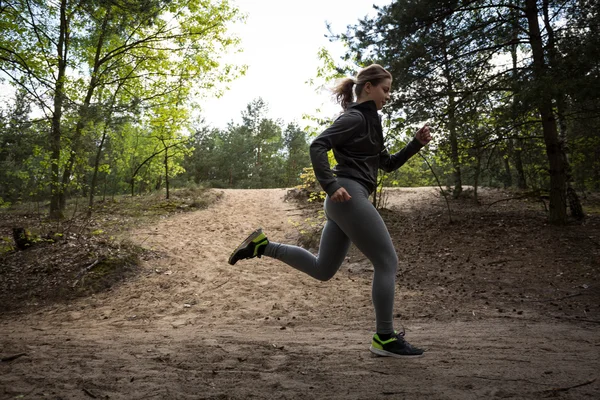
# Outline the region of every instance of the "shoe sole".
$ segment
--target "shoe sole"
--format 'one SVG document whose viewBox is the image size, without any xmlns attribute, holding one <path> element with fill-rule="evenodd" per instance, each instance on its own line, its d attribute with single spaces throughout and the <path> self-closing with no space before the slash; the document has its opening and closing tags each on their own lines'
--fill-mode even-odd
<svg viewBox="0 0 600 400">
<path fill-rule="evenodd" d="M 262 228 L 259 228 L 253 232 L 235 249 L 230 256 L 228 262 L 231 266 L 235 264 L 235 262 L 232 263 L 232 259 L 235 254 L 240 250 L 248 246 L 256 237 L 262 233 Z"/>
<path fill-rule="evenodd" d="M 370 350 L 371 352 L 379 356 L 387 357 L 400 358 L 418 358 L 423 357 L 424 354 L 412 355 L 406 355 L 398 354 L 375 348 L 371 345 Z"/>
</svg>

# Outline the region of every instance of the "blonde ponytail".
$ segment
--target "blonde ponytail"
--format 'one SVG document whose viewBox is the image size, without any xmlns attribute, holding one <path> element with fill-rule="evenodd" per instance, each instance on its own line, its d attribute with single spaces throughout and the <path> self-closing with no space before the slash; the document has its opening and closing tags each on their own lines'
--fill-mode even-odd
<svg viewBox="0 0 600 400">
<path fill-rule="evenodd" d="M 350 103 L 354 101 L 353 88 L 356 85 L 354 92 L 357 98 L 361 95 L 364 85 L 369 81 L 374 87 L 386 79 L 392 79 L 392 75 L 379 64 L 372 64 L 359 72 L 356 78 L 346 78 L 340 81 L 333 89 L 333 93 L 337 101 L 342 107 L 345 110 Z"/>
<path fill-rule="evenodd" d="M 353 92 L 352 90 L 356 82 L 353 78 L 346 78 L 341 81 L 334 87 L 333 92 L 337 102 L 341 105 L 344 111 L 350 103 L 353 102 Z"/>
</svg>

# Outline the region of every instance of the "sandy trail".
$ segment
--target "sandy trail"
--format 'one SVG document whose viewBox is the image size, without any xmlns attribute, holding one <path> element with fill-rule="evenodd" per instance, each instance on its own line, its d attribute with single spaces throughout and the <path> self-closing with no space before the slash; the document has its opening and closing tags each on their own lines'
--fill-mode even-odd
<svg viewBox="0 0 600 400">
<path fill-rule="evenodd" d="M 346 265 L 330 282 L 318 282 L 276 261 L 267 258 L 244 261 L 233 267 L 226 264 L 230 251 L 251 231 L 261 225 L 273 241 L 294 241 L 298 232 L 290 222 L 303 219 L 295 204 L 282 202 L 285 189 L 265 190 L 224 190 L 223 199 L 207 210 L 177 215 L 150 227 L 141 227 L 131 233 L 132 240 L 154 250 L 158 255 L 145 261 L 143 274 L 113 290 L 68 304 L 45 308 L 31 314 L 0 316 L 1 355 L 27 353 L 14 361 L 0 363 L 0 398 L 63 399 L 107 398 L 114 399 L 291 399 L 295 398 L 318 399 L 470 399 L 493 398 L 537 399 L 552 396 L 565 399 L 600 398 L 600 382 L 594 381 L 600 369 L 600 342 L 597 325 L 578 325 L 541 319 L 465 318 L 452 322 L 440 322 L 415 314 L 406 324 L 409 340 L 429 350 L 424 358 L 407 361 L 374 357 L 367 351 L 374 323 L 370 295 L 370 277 L 367 273 L 355 274 Z M 409 191 L 394 198 L 395 205 L 419 201 L 419 193 Z M 396 308 L 401 311 L 404 304 L 422 301 L 417 294 L 396 296 Z"/>
</svg>

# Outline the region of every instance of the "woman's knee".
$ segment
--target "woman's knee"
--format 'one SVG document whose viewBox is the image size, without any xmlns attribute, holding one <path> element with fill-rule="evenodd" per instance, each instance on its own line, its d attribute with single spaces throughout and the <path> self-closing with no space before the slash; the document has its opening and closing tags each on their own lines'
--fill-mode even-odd
<svg viewBox="0 0 600 400">
<path fill-rule="evenodd" d="M 334 277 L 337 272 L 338 268 L 332 269 L 334 268 L 330 269 L 319 269 L 317 270 L 318 272 L 315 277 L 317 280 L 325 282 L 326 281 L 330 280 Z"/>
<path fill-rule="evenodd" d="M 386 257 L 381 257 L 377 260 L 373 260 L 373 265 L 375 270 L 384 274 L 389 275 L 395 276 L 397 272 L 398 268 L 398 258 L 395 252 Z"/>
</svg>

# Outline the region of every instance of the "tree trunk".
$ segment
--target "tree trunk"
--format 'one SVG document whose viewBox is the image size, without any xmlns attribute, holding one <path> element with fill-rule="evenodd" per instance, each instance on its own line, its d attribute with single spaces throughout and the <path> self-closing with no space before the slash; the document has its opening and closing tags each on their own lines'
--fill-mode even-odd
<svg viewBox="0 0 600 400">
<path fill-rule="evenodd" d="M 120 82 L 116 89 L 112 95 L 108 117 L 106 119 L 100 144 L 99 144 L 95 160 L 94 169 L 91 185 L 90 191 L 90 195 L 88 207 L 88 217 L 91 216 L 97 182 L 97 178 L 100 160 L 104 143 L 108 134 L 108 130 L 112 122 L 113 108 L 115 104 L 117 95 L 123 85 Z M 105 180 L 103 200 L 105 199 L 106 195 L 106 178 Z"/>
<path fill-rule="evenodd" d="M 107 134 L 108 126 L 108 122 L 104 128 L 102 137 L 99 145 L 97 151 L 95 159 L 94 168 L 92 179 L 90 187 L 90 193 L 89 198 L 87 215 L 90 217 L 92 213 L 92 211 L 94 200 L 94 196 L 97 183 L 97 178 L 100 160 L 101 158 L 102 150 Z"/>
<path fill-rule="evenodd" d="M 579 220 L 584 219 L 585 215 L 583 212 L 580 200 L 571 184 L 572 180 L 572 171 L 569 160 L 568 133 L 568 127 L 565 115 L 568 104 L 564 93 L 560 90 L 552 90 L 553 96 L 556 102 L 556 110 L 558 118 L 559 132 L 559 142 L 561 146 L 561 151 L 565 168 L 566 178 L 567 201 L 573 217 Z M 548 47 L 550 70 L 558 68 L 558 62 L 557 51 L 555 41 L 554 30 L 550 22 L 549 9 L 549 0 L 543 0 L 543 11 L 545 28 L 548 34 Z M 559 77 L 554 76 L 554 82 Z"/>
<path fill-rule="evenodd" d="M 550 200 L 549 221 L 554 224 L 565 224 L 567 220 L 566 205 L 566 173 L 562 148 L 559 142 L 556 120 L 554 115 L 551 94 L 546 87 L 551 84 L 547 80 L 548 76 L 543 44 L 539 26 L 537 0 L 526 0 L 526 15 L 528 22 L 533 60 L 533 71 L 538 90 L 537 97 L 538 109 L 542 122 L 542 126 L 547 155 L 549 161 L 550 183 Z"/>
<path fill-rule="evenodd" d="M 449 136 L 451 148 L 451 159 L 453 166 L 454 187 L 453 196 L 454 198 L 458 198 L 462 191 L 462 181 L 458 149 L 458 145 L 455 110 L 456 108 L 456 102 L 453 90 L 454 90 L 453 79 L 450 68 L 450 63 L 447 52 L 447 49 L 444 45 L 443 49 L 444 57 L 444 76 L 446 80 L 446 88 L 448 95 L 448 122 Z M 446 42 L 445 27 L 442 27 L 443 31 L 443 38 L 445 44 Z"/>
<path fill-rule="evenodd" d="M 178 144 L 166 146 L 163 140 L 161 140 L 163 144 L 164 148 L 164 149 L 161 150 L 154 153 L 150 156 L 145 159 L 135 170 L 132 174 L 131 179 L 131 192 L 132 198 L 134 195 L 134 191 L 135 177 L 136 177 L 138 173 L 144 165 L 156 156 L 160 154 L 164 151 L 167 152 L 168 148 L 176 146 Z"/>
<path fill-rule="evenodd" d="M 520 84 L 518 80 L 518 56 L 517 49 L 518 33 L 520 29 L 519 24 L 519 16 L 516 9 L 513 9 L 512 14 L 512 35 L 513 43 L 511 47 L 513 91 L 512 103 L 511 107 L 513 130 L 513 136 L 519 136 L 518 119 L 518 96 L 520 89 Z M 523 143 L 522 139 L 516 139 L 511 143 L 512 149 L 512 155 L 514 159 L 515 168 L 517 172 L 517 187 L 522 190 L 527 189 L 527 187 L 522 159 L 522 153 Z"/>
<path fill-rule="evenodd" d="M 60 149 L 62 109 L 64 100 L 64 82 L 66 73 L 67 59 L 69 40 L 69 32 L 66 14 L 67 0 L 62 0 L 60 10 L 60 25 L 59 38 L 57 46 L 58 72 L 55 88 L 54 99 L 54 106 L 50 136 L 51 160 L 51 199 L 49 215 L 51 219 L 62 219 L 64 216 L 64 208 L 61 208 L 61 195 L 63 188 L 61 187 L 59 170 L 61 147 Z"/>
<path fill-rule="evenodd" d="M 450 100 L 449 121 L 450 140 L 451 148 L 451 157 L 454 169 L 453 175 L 454 179 L 454 189 L 453 194 L 454 198 L 458 198 L 462 192 L 462 178 L 459 158 L 458 151 L 458 143 L 456 129 L 455 114 L 454 112 L 455 102 L 452 96 Z"/>
<path fill-rule="evenodd" d="M 522 140 L 517 138 L 516 142 L 516 146 L 513 146 L 513 155 L 515 164 L 515 168 L 517 172 L 517 187 L 522 190 L 527 189 L 527 185 L 523 166 L 522 157 Z"/>
<path fill-rule="evenodd" d="M 166 193 L 166 197 L 167 201 L 170 198 L 169 179 L 168 156 L 168 147 L 165 147 L 165 156 L 164 160 L 165 170 L 165 179 Z"/>
<path fill-rule="evenodd" d="M 512 185 L 512 174 L 509 160 L 510 150 L 509 150 L 505 152 L 507 153 L 502 155 L 503 162 L 504 166 L 504 177 L 503 182 L 505 190 L 506 189 L 510 188 Z M 508 142 L 510 142 L 510 139 L 508 139 Z"/>
<path fill-rule="evenodd" d="M 102 201 L 104 201 L 106 200 L 107 186 L 107 179 L 106 174 L 104 180 L 103 192 L 103 196 Z"/>
<path fill-rule="evenodd" d="M 60 193 L 60 206 L 63 211 L 66 204 L 66 189 L 70 182 L 76 157 L 79 150 L 82 133 L 89 120 L 89 110 L 93 94 L 98 84 L 98 77 L 100 66 L 100 56 L 105 38 L 108 23 L 111 13 L 111 8 L 109 7 L 106 12 L 103 20 L 101 33 L 96 48 L 94 65 L 85 99 L 78 112 L 78 118 L 71 146 L 70 154 L 63 173 L 62 184 L 62 189 Z"/>
<path fill-rule="evenodd" d="M 479 205 L 478 196 L 478 188 L 479 180 L 481 172 L 481 167 L 482 151 L 478 150 L 477 149 L 476 159 L 477 159 L 475 168 L 474 179 L 474 184 L 473 182 L 474 188 L 473 192 L 474 202 Z M 480 143 L 477 143 L 478 148 L 479 150 L 479 147 Z"/>
</svg>

